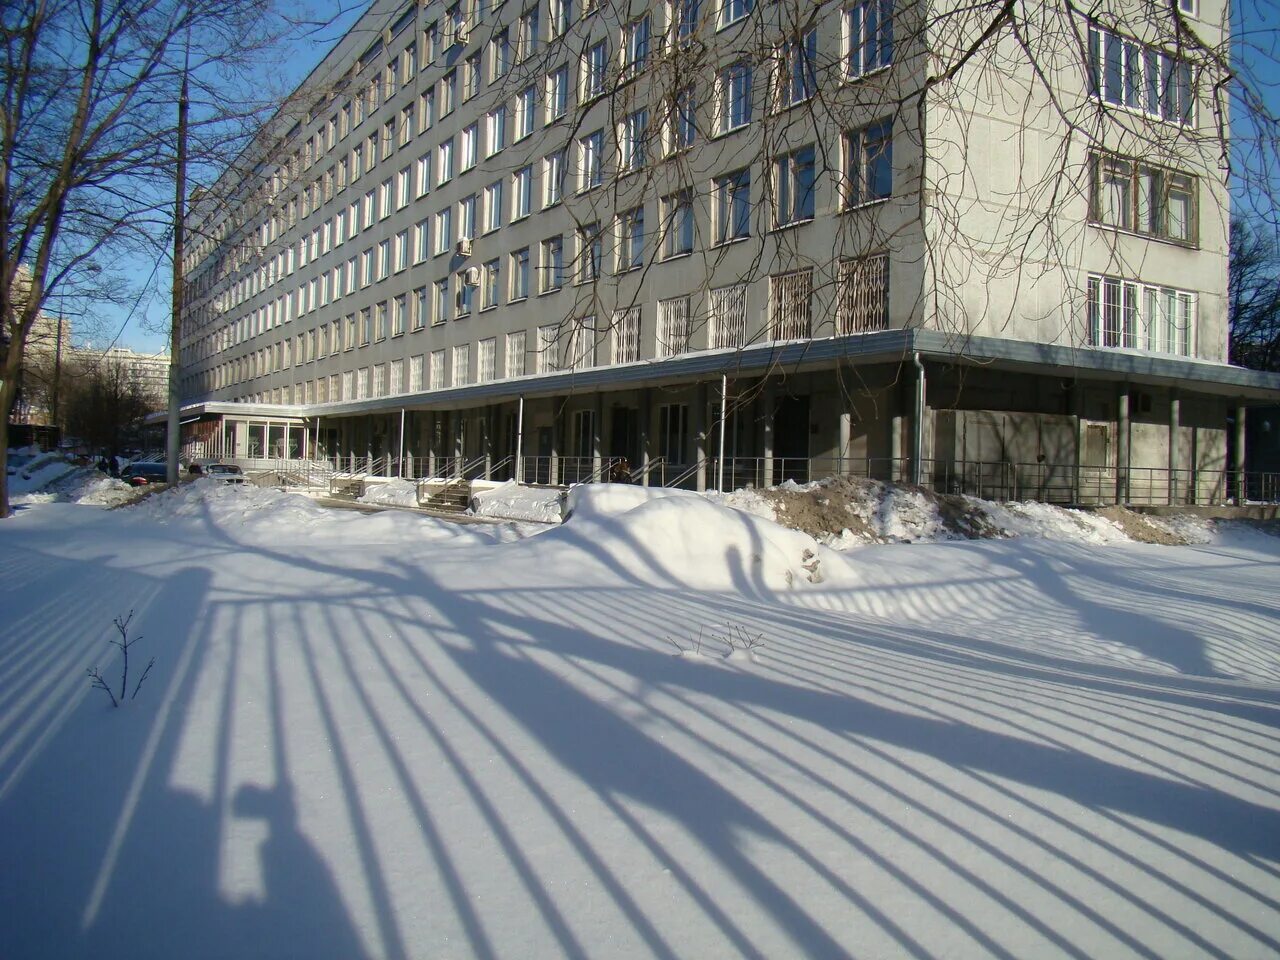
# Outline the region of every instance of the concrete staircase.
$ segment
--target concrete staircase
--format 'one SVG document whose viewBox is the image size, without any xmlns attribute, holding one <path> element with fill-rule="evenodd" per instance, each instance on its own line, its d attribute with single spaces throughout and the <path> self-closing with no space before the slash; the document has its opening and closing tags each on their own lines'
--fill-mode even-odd
<svg viewBox="0 0 1280 960">
<path fill-rule="evenodd" d="M 458 481 L 447 485 L 421 484 L 418 488 L 418 505 L 424 509 L 442 513 L 463 514 L 470 508 L 470 483 L 465 481 Z"/>
</svg>

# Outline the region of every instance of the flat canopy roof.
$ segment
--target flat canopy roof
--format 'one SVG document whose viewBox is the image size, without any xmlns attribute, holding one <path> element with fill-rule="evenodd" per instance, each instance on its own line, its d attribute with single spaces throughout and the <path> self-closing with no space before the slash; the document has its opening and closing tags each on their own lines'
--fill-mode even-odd
<svg viewBox="0 0 1280 960">
<path fill-rule="evenodd" d="M 1203 394 L 1234 398 L 1251 404 L 1280 403 L 1280 374 L 1190 359 L 986 337 L 962 336 L 922 328 L 697 352 L 670 358 L 534 375 L 416 393 L 328 403 L 291 405 L 220 401 L 201 402 L 182 407 L 182 416 L 222 415 L 291 418 L 389 413 L 405 408 L 423 409 L 467 407 L 510 400 L 697 381 L 721 377 L 759 376 L 771 370 L 783 369 L 795 372 L 832 366 L 841 361 L 863 364 L 907 361 L 915 354 L 928 361 L 1017 372 L 1181 388 Z M 163 415 L 152 415 L 147 422 L 163 421 Z"/>
</svg>

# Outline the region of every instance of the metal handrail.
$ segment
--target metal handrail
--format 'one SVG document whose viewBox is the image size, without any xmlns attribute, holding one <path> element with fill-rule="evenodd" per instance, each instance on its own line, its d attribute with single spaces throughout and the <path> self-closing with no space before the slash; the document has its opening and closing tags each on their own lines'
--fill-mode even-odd
<svg viewBox="0 0 1280 960">
<path fill-rule="evenodd" d="M 663 486 L 669 488 L 679 487 L 684 481 L 691 477 L 696 475 L 700 470 L 704 469 L 708 462 L 708 458 L 702 457 L 679 474 L 673 478 L 664 482 Z"/>
</svg>

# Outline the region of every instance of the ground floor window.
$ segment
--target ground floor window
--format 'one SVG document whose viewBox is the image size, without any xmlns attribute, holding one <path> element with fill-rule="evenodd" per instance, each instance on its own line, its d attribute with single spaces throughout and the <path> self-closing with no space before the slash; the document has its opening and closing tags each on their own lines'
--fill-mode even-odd
<svg viewBox="0 0 1280 960">
<path fill-rule="evenodd" d="M 1087 297 L 1087 342 L 1090 346 L 1141 350 L 1186 356 L 1194 355 L 1196 304 L 1196 295 L 1192 292 L 1112 277 L 1092 275 L 1088 278 Z"/>
<path fill-rule="evenodd" d="M 680 464 L 685 463 L 685 452 L 688 447 L 689 433 L 689 407 L 684 404 L 662 405 L 659 409 L 658 455 L 666 459 L 667 463 Z"/>
</svg>

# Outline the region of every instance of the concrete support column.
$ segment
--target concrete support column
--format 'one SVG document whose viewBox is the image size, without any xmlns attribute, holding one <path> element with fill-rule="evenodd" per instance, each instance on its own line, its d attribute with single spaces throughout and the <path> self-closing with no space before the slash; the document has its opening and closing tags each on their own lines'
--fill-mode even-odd
<svg viewBox="0 0 1280 960">
<path fill-rule="evenodd" d="M 694 416 L 694 462 L 699 464 L 696 476 L 696 488 L 700 493 L 706 490 L 708 446 L 707 426 L 708 418 L 708 388 L 706 383 L 698 383 L 695 389 Z"/>
<path fill-rule="evenodd" d="M 1181 487 L 1179 471 L 1181 467 L 1179 436 L 1180 418 L 1180 396 L 1178 391 L 1175 387 L 1170 393 L 1169 413 L 1168 448 L 1168 501 L 1171 505 L 1179 502 Z"/>
<path fill-rule="evenodd" d="M 463 417 L 461 411 L 454 411 L 449 414 L 453 439 L 452 452 L 454 459 L 453 475 L 457 477 L 461 476 L 461 470 L 464 454 Z"/>
<path fill-rule="evenodd" d="M 650 387 L 640 390 L 638 416 L 639 442 L 641 456 L 642 482 L 643 486 L 650 486 L 649 469 L 652 458 L 652 395 Z"/>
<path fill-rule="evenodd" d="M 761 391 L 758 401 L 761 411 L 762 441 L 761 448 L 763 457 L 761 475 L 761 487 L 769 487 L 773 485 L 773 461 L 775 446 L 775 439 L 774 435 L 777 397 L 773 385 L 766 385 Z"/>
<path fill-rule="evenodd" d="M 912 484 L 918 486 L 922 483 L 924 470 L 925 442 L 925 422 L 927 418 L 926 395 L 926 376 L 924 367 L 917 354 L 914 359 L 914 379 L 913 402 L 911 421 L 912 434 L 910 479 Z"/>
<path fill-rule="evenodd" d="M 890 462 L 887 480 L 894 482 L 900 481 L 903 476 L 903 443 L 904 419 L 902 414 L 899 410 L 890 419 Z"/>
<path fill-rule="evenodd" d="M 427 467 L 427 477 L 436 477 L 436 459 L 438 455 L 436 439 L 437 434 L 436 427 L 438 414 L 433 410 L 425 414 L 427 437 L 426 445 Z"/>
<path fill-rule="evenodd" d="M 847 407 L 847 402 L 842 396 L 840 401 L 842 405 L 838 421 L 838 438 L 836 471 L 837 475 L 847 476 L 852 474 L 852 413 Z"/>
<path fill-rule="evenodd" d="M 552 412 L 552 439 L 549 470 L 549 483 L 553 485 L 559 485 L 559 461 L 562 439 L 563 399 L 554 396 L 551 400 Z"/>
<path fill-rule="evenodd" d="M 1234 494 L 1237 504 L 1243 505 L 1246 498 L 1245 458 L 1246 432 L 1246 407 L 1242 404 L 1238 404 L 1235 411 L 1235 443 L 1233 455 L 1233 467 L 1235 474 L 1235 489 Z"/>
<path fill-rule="evenodd" d="M 495 424 L 495 413 L 492 406 L 486 406 L 483 415 L 484 435 L 483 439 L 484 459 L 484 478 L 489 481 L 492 477 L 493 451 L 493 444 Z"/>
<path fill-rule="evenodd" d="M 592 471 L 594 476 L 604 480 L 603 461 L 603 419 L 604 415 L 603 394 L 597 392 L 593 416 L 592 455 Z"/>
<path fill-rule="evenodd" d="M 1083 481 L 1084 477 L 1083 464 L 1083 456 L 1085 445 L 1084 389 L 1080 381 L 1076 379 L 1071 386 L 1071 404 L 1075 419 L 1074 454 L 1073 487 L 1073 501 L 1078 504 L 1082 503 L 1084 498 Z"/>
<path fill-rule="evenodd" d="M 1118 503 L 1126 503 L 1129 498 L 1129 474 L 1131 455 L 1130 391 L 1127 384 L 1120 389 L 1117 400 L 1117 445 L 1116 468 L 1116 487 L 1115 496 Z"/>
</svg>

